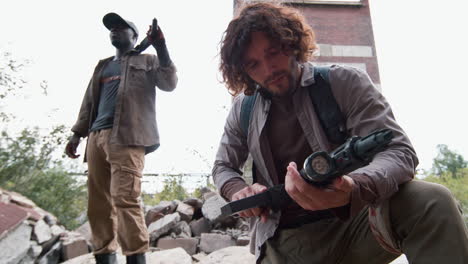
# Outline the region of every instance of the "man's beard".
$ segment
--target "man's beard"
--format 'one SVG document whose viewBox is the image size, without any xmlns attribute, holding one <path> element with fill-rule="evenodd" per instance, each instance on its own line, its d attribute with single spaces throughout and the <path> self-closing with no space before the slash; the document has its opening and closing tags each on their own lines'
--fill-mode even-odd
<svg viewBox="0 0 468 264">
<path fill-rule="evenodd" d="M 291 72 L 283 71 L 272 74 L 272 76 L 267 78 L 265 82 L 263 82 L 267 84 L 266 87 L 262 87 L 261 90 L 262 94 L 266 95 L 269 97 L 283 97 L 290 96 L 295 91 L 297 87 L 297 79 L 295 75 Z M 287 78 L 287 88 L 284 88 L 282 83 L 279 83 L 278 89 L 266 88 L 268 87 L 268 82 L 270 82 L 280 75 L 284 75 L 286 76 L 281 78 Z"/>
<path fill-rule="evenodd" d="M 300 66 L 295 58 L 291 57 L 289 61 L 289 70 L 281 70 L 273 73 L 271 76 L 267 77 L 263 83 L 265 84 L 265 88 L 262 88 L 271 96 L 278 97 L 282 97 L 289 96 L 294 93 L 299 85 L 299 79 L 302 73 Z M 287 87 L 283 87 L 283 79 L 278 84 L 277 89 L 267 88 L 269 86 L 268 83 L 274 81 L 276 77 L 283 75 L 282 79 L 283 78 L 287 78 Z"/>
</svg>

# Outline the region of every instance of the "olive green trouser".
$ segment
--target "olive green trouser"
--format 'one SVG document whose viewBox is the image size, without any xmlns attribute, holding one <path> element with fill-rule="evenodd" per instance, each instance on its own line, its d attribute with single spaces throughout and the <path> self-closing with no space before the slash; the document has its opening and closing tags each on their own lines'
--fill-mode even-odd
<svg viewBox="0 0 468 264">
<path fill-rule="evenodd" d="M 394 243 L 399 251 L 404 253 L 411 264 L 440 264 L 444 263 L 457 264 L 468 263 L 468 232 L 461 216 L 460 210 L 448 189 L 440 185 L 415 180 L 400 186 L 400 190 L 389 200 L 389 220 Z M 385 264 L 390 262 L 398 256 L 383 249 L 376 240 L 370 229 L 368 219 L 368 209 L 364 209 L 355 217 L 347 221 L 342 221 L 335 219 L 328 219 L 305 225 L 299 228 L 278 230 L 273 238 L 269 239 L 262 248 L 262 256 L 259 261 L 264 264 L 306 263 L 375 264 Z"/>
<path fill-rule="evenodd" d="M 120 244 L 123 255 L 129 255 L 146 252 L 149 247 L 149 238 L 142 209 L 140 205 L 141 183 L 142 172 L 144 165 L 145 151 L 143 147 L 132 147 L 109 144 L 110 129 L 93 132 L 89 135 L 86 154 L 88 165 L 88 217 L 91 228 L 93 240 L 94 254 L 99 254 L 115 252 Z"/>
</svg>

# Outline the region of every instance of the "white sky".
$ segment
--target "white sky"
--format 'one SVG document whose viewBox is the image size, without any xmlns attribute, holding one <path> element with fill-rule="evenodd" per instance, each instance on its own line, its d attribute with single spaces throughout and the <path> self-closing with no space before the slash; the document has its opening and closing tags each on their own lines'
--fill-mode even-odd
<svg viewBox="0 0 468 264">
<path fill-rule="evenodd" d="M 24 71 L 31 87 L 24 91 L 30 96 L 8 104 L 7 111 L 16 111 L 21 121 L 17 126 L 36 125 L 46 128 L 56 124 L 64 124 L 71 127 L 75 121 L 87 83 L 98 60 L 114 54 L 114 50 L 109 41 L 107 29 L 102 25 L 102 16 L 110 11 L 136 23 L 140 31 L 140 41 L 152 19 L 156 17 L 166 37 L 171 57 L 178 68 L 179 84 L 173 93 L 157 92 L 157 116 L 162 145 L 156 152 L 147 156 L 145 172 L 160 173 L 197 172 L 210 172 L 230 103 L 230 97 L 219 79 L 217 53 L 221 36 L 232 16 L 233 0 L 125 1 L 5 1 L 0 11 L 0 23 L 2 30 L 0 50 L 12 51 L 15 58 L 31 59 L 33 63 Z M 397 120 L 407 132 L 420 158 L 420 168 L 429 169 L 436 154 L 436 144 L 445 144 L 468 159 L 467 120 L 467 96 L 464 65 L 468 58 L 466 50 L 468 42 L 464 34 L 468 22 L 462 6 L 463 1 L 448 0 L 444 1 L 403 0 L 377 1 L 371 2 L 371 9 L 383 92 L 392 106 Z M 39 83 L 42 79 L 49 83 L 48 96 L 40 95 Z M 83 143 L 78 152 L 83 153 L 85 147 Z M 146 52 L 155 53 L 151 46 Z"/>
</svg>

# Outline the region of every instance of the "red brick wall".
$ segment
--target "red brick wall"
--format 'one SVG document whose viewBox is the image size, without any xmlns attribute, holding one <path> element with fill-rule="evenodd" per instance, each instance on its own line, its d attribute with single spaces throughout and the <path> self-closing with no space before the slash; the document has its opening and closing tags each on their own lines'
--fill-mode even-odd
<svg viewBox="0 0 468 264">
<path fill-rule="evenodd" d="M 317 35 L 318 43 L 324 43 L 342 45 L 366 45 L 373 46 L 374 42 L 370 15 L 369 8 L 366 1 L 363 1 L 363 6 L 331 5 L 314 5 L 316 4 L 298 5 L 293 6 L 302 12 L 311 26 L 312 26 Z"/>
<path fill-rule="evenodd" d="M 307 20 L 314 30 L 317 38 L 317 43 L 321 44 L 342 45 L 360 45 L 372 47 L 373 53 L 373 57 L 317 57 L 316 61 L 336 62 L 337 63 L 365 63 L 367 71 L 371 78 L 376 83 L 380 83 L 374 38 L 368 0 L 362 0 L 362 5 L 358 6 L 342 5 L 325 5 L 311 4 L 293 5 L 303 13 Z"/>
<path fill-rule="evenodd" d="M 377 59 L 374 39 L 369 6 L 368 0 L 362 0 L 360 5 L 341 5 L 319 4 L 294 4 L 293 6 L 302 12 L 315 32 L 318 44 L 354 46 L 371 46 L 373 57 L 347 57 L 325 56 L 316 57 L 315 61 L 319 62 L 344 63 L 365 63 L 367 72 L 375 83 L 379 84 L 380 80 Z M 242 0 L 234 0 L 235 3 Z M 236 3 L 235 7 L 240 6 Z"/>
</svg>

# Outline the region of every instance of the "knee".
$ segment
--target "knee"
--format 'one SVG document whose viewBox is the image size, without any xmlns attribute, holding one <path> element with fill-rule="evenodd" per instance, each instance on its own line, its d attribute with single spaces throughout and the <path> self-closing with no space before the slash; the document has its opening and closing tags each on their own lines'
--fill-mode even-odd
<svg viewBox="0 0 468 264">
<path fill-rule="evenodd" d="M 458 211 L 457 203 L 449 189 L 442 185 L 418 180 L 414 180 L 400 186 L 399 191 L 391 198 L 390 202 L 392 207 L 407 208 L 414 211 L 425 210 L 437 210 L 438 213 L 442 214 L 446 213 L 450 214 L 451 212 Z"/>
</svg>

